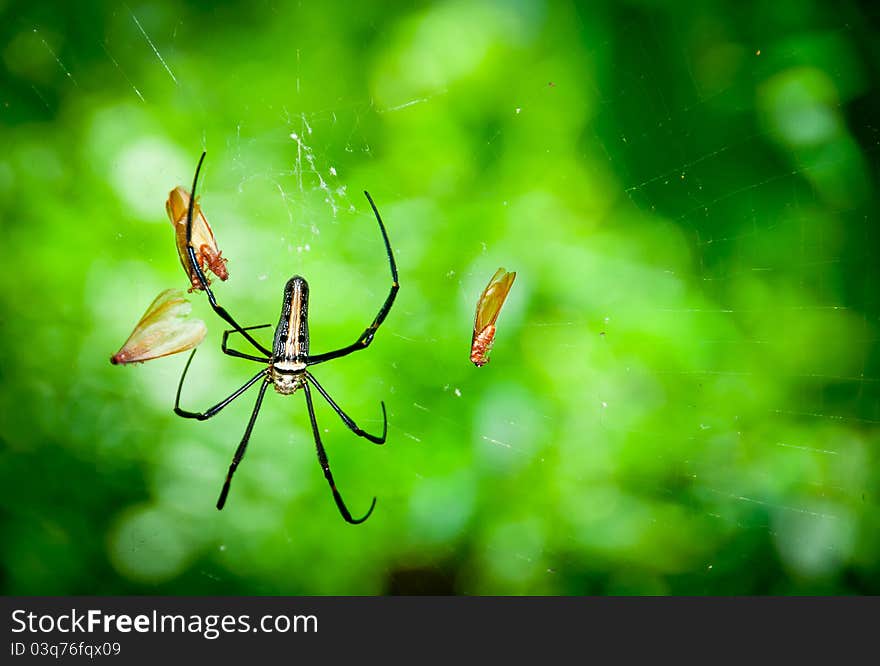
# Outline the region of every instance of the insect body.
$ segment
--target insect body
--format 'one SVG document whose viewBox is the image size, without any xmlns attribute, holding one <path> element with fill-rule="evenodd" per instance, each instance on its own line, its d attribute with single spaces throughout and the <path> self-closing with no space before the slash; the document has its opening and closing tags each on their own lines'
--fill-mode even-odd
<svg viewBox="0 0 880 666">
<path fill-rule="evenodd" d="M 199 265 L 203 273 L 209 269 L 222 281 L 228 280 L 227 260 L 222 257 L 212 230 L 197 201 L 192 208 L 191 242 Z M 182 187 L 178 186 L 171 191 L 166 202 L 166 211 L 175 230 L 175 236 L 178 253 L 181 263 L 191 282 L 190 292 L 203 289 L 200 279 L 190 263 L 187 250 L 188 214 L 190 207 L 190 194 Z M 205 278 L 205 283 L 209 285 L 210 281 Z"/>
<path fill-rule="evenodd" d="M 488 354 L 493 344 L 496 330 L 495 324 L 511 287 L 516 276 L 515 272 L 508 272 L 503 268 L 499 268 L 493 276 L 482 293 L 477 304 L 473 332 L 470 359 L 477 367 L 481 367 L 489 362 Z"/>
<path fill-rule="evenodd" d="M 271 351 L 259 344 L 248 331 L 268 327 L 269 324 L 243 328 L 217 302 L 198 263 L 192 240 L 193 204 L 191 200 L 187 222 L 187 257 L 215 312 L 234 327 L 224 332 L 221 348 L 225 354 L 265 364 L 261 370 L 227 398 L 203 412 L 191 412 L 180 408 L 181 389 L 195 351 L 190 355 L 179 383 L 174 410 L 181 417 L 202 420 L 209 419 L 254 385 L 260 383 L 257 398 L 243 437 L 235 453 L 217 503 L 217 509 L 223 509 L 227 498 L 232 478 L 243 457 L 267 389 L 270 383 L 280 395 L 290 395 L 302 389 L 304 395 L 319 462 L 342 517 L 349 523 L 357 524 L 367 519 L 375 506 L 375 496 L 369 509 L 362 518 L 353 518 L 336 487 L 320 435 L 315 415 L 311 391 L 313 386 L 352 432 L 376 444 L 384 444 L 387 432 L 387 417 L 384 402 L 380 403 L 383 415 L 383 433 L 379 436 L 370 434 L 361 429 L 336 403 L 310 372 L 309 367 L 367 348 L 391 308 L 399 288 L 397 269 L 389 240 L 382 220 L 369 194 L 365 192 L 380 227 L 391 269 L 392 283 L 389 293 L 375 318 L 354 343 L 336 350 L 314 355 L 310 353 L 308 321 L 308 283 L 300 276 L 293 276 L 285 286 L 280 316 Z M 245 353 L 228 347 L 229 335 L 241 334 L 259 354 Z M 202 161 L 200 159 L 193 185 L 195 190 Z"/>
<path fill-rule="evenodd" d="M 142 362 L 189 350 L 197 346 L 204 339 L 207 330 L 203 321 L 195 319 L 188 319 L 192 305 L 184 299 L 181 290 L 170 289 L 161 292 L 148 308 L 121 349 L 111 357 L 110 362 L 115 365 Z"/>
</svg>

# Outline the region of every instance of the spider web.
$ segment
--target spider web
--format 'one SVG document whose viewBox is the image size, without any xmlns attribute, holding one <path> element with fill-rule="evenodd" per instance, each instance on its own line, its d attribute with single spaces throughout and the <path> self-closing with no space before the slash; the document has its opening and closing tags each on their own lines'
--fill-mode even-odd
<svg viewBox="0 0 880 666">
<path fill-rule="evenodd" d="M 74 427 L 62 446 L 97 461 L 98 473 L 143 476 L 136 493 L 123 494 L 104 525 L 106 548 L 80 556 L 81 573 L 112 567 L 115 591 L 298 593 L 467 592 L 471 593 L 876 592 L 878 366 L 874 209 L 878 133 L 868 110 L 877 92 L 856 48 L 866 36 L 849 15 L 823 14 L 780 37 L 705 13 L 682 23 L 669 11 L 632 7 L 590 15 L 571 8 L 449 3 L 412 11 L 383 26 L 366 16 L 324 18 L 314 10 L 270 2 L 262 8 L 273 20 L 241 27 L 244 35 L 281 34 L 287 21 L 313 28 L 289 37 L 282 54 L 260 42 L 251 58 L 229 58 L 209 30 L 194 40 L 193 18 L 153 4 L 115 9 L 91 44 L 97 57 L 74 50 L 42 20 L 21 19 L 8 63 L 32 48 L 62 82 L 30 86 L 47 111 L 81 102 L 81 148 L 119 205 L 113 252 L 99 251 L 84 273 L 83 307 L 93 320 L 79 341 L 78 371 L 113 383 L 119 397 L 82 378 L 80 389 L 102 397 L 96 425 Z M 229 264 L 231 278 L 214 292 L 242 325 L 275 323 L 284 282 L 295 273 L 310 279 L 312 352 L 352 343 L 382 303 L 391 282 L 380 235 L 362 191 L 369 188 L 385 221 L 400 267 L 401 295 L 369 351 L 315 368 L 315 374 L 343 409 L 371 433 L 381 430 L 380 399 L 389 407 L 388 444 L 380 449 L 354 437 L 324 404 L 316 409 L 337 482 L 356 516 L 378 495 L 376 514 L 356 531 L 339 521 L 316 463 L 303 398 L 268 395 L 225 511 L 217 515 L 212 503 L 254 402 L 251 393 L 205 424 L 175 419 L 169 409 L 183 360 L 177 357 L 124 372 L 104 367 L 106 355 L 160 289 L 184 284 L 160 207 L 171 186 L 188 184 L 200 150 L 208 149 L 199 195 Z M 221 399 L 260 367 L 219 354 L 221 323 L 195 294 L 194 310 L 211 328 L 190 372 L 183 402 L 199 410 Z M 517 272 L 490 365 L 477 371 L 467 361 L 474 303 L 498 265 Z M 82 579 L 69 577 L 12 580 L 23 592 L 83 590 Z M 227 7 L 204 19 L 221 27 L 237 15 Z M 504 91 L 492 77 L 512 76 L 505 58 L 522 68 Z M 366 58 L 365 75 L 350 71 L 343 58 Z M 327 33 L 336 20 L 360 37 Z M 99 81 L 113 93 L 95 102 Z M 442 37 L 459 38 L 451 55 Z"/>
</svg>

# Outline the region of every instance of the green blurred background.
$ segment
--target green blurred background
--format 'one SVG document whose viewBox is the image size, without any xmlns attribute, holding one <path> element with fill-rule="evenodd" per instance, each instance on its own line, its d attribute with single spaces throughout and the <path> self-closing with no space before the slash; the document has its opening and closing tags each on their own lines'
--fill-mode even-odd
<svg viewBox="0 0 880 666">
<path fill-rule="evenodd" d="M 0 200 L 2 204 L 0 355 L 0 591 L 9 594 L 589 594 L 880 593 L 880 355 L 878 351 L 878 13 L 846 2 L 550 2 L 332 3 L 330 2 L 0 2 Z M 341 521 L 318 465 L 302 396 L 268 395 L 225 511 L 213 507 L 255 397 L 255 390 L 204 424 L 180 419 L 171 410 L 184 355 L 124 368 L 108 363 L 159 290 L 186 286 L 163 205 L 170 188 L 189 184 L 201 150 L 208 150 L 200 194 L 232 276 L 215 294 L 242 324 L 276 323 L 285 280 L 297 273 L 310 280 L 312 351 L 326 351 L 354 341 L 385 298 L 390 280 L 380 235 L 361 190 L 369 189 L 383 215 L 400 265 L 400 297 L 370 349 L 314 370 L 335 400 L 367 430 L 381 429 L 380 399 L 389 407 L 389 443 L 381 448 L 353 436 L 323 403 L 317 413 L 337 482 L 355 516 L 379 496 L 374 516 L 358 528 Z M 254 373 L 254 364 L 219 353 L 222 324 L 198 293 L 190 300 L 210 331 L 191 368 L 183 403 L 204 410 Z M 467 361 L 477 295 L 499 265 L 519 273 L 500 322 L 492 363 L 479 371 Z"/>
</svg>

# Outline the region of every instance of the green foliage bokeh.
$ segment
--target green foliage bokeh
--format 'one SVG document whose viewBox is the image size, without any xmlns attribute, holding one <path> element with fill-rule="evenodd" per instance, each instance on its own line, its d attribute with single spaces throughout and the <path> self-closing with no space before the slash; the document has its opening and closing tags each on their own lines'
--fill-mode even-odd
<svg viewBox="0 0 880 666">
<path fill-rule="evenodd" d="M 852 3 L 587 3 L 565 2 L 319 3 L 271 2 L 0 3 L 0 196 L 2 219 L 0 314 L 0 590 L 10 594 L 373 594 L 392 593 L 593 594 L 880 593 L 880 387 L 877 202 L 878 16 Z M 199 196 L 231 270 L 216 296 L 243 325 L 276 323 L 285 280 L 298 273 L 310 280 L 312 351 L 321 352 L 353 342 L 384 300 L 390 280 L 380 235 L 361 191 L 368 188 L 383 215 L 399 262 L 401 292 L 370 350 L 314 368 L 316 375 L 338 403 L 367 431 L 381 430 L 380 399 L 389 409 L 389 443 L 380 448 L 353 435 L 323 403 L 317 415 L 339 488 L 356 516 L 379 497 L 372 519 L 355 528 L 341 521 L 317 463 L 303 398 L 268 395 L 224 512 L 213 505 L 253 404 L 255 390 L 203 424 L 178 418 L 171 409 L 184 355 L 124 368 L 108 362 L 159 290 L 187 287 L 163 208 L 169 189 L 189 183 L 201 150 L 208 150 Z M 192 310 L 210 329 L 193 362 L 183 399 L 188 408 L 204 409 L 240 386 L 258 367 L 219 353 L 223 324 L 195 293 Z M 478 371 L 468 361 L 474 303 L 499 265 L 519 273 L 499 322 L 492 363 Z"/>
</svg>

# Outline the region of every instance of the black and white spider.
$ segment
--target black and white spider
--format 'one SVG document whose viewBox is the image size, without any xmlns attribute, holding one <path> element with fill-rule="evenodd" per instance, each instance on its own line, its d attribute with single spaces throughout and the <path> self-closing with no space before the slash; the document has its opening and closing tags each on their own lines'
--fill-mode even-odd
<svg viewBox="0 0 880 666">
<path fill-rule="evenodd" d="M 254 385 L 260 381 L 257 399 L 242 439 L 235 453 L 217 503 L 217 508 L 222 510 L 226 501 L 232 478 L 243 457 L 268 386 L 272 385 L 280 395 L 289 395 L 301 389 L 304 393 L 319 461 L 341 515 L 349 523 L 356 524 L 364 522 L 374 510 L 376 497 L 365 515 L 357 520 L 353 518 L 336 487 L 316 421 L 310 386 L 314 387 L 352 432 L 376 444 L 384 444 L 387 432 L 387 417 L 384 402 L 381 403 L 383 418 L 382 436 L 371 435 L 360 428 L 335 402 L 309 371 L 309 367 L 367 348 L 392 307 L 399 287 L 397 270 L 392 250 L 383 221 L 369 193 L 364 191 L 378 222 L 387 251 L 392 277 L 390 292 L 375 318 L 354 343 L 336 350 L 314 355 L 309 353 L 308 307 L 309 287 L 304 277 L 293 276 L 285 286 L 280 319 L 275 331 L 272 350 L 266 349 L 247 332 L 272 325 L 241 327 L 224 307 L 219 305 L 197 260 L 192 245 L 192 224 L 198 177 L 205 155 L 204 151 L 195 172 L 187 216 L 186 235 L 189 260 L 214 311 L 234 329 L 224 331 L 221 348 L 226 355 L 264 363 L 265 367 L 225 399 L 203 412 L 192 412 L 180 408 L 180 396 L 185 377 L 195 353 L 191 354 L 182 373 L 176 396 L 174 412 L 181 417 L 202 420 L 211 418 Z M 229 335 L 240 333 L 261 355 L 243 353 L 227 346 Z"/>
</svg>

